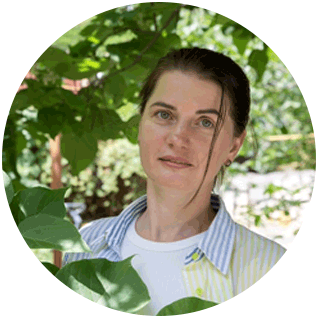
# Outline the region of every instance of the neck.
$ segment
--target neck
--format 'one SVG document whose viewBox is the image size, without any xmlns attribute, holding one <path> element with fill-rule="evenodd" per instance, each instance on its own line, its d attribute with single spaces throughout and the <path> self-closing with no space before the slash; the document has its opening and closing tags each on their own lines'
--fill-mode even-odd
<svg viewBox="0 0 318 318">
<path fill-rule="evenodd" d="M 211 192 L 207 191 L 200 191 L 190 204 L 187 204 L 194 194 L 193 192 L 180 191 L 179 189 L 164 188 L 153 185 L 148 179 L 147 186 L 147 209 L 136 222 L 136 230 L 139 235 L 146 239 L 159 242 L 171 242 L 181 240 L 203 232 L 208 229 L 215 215 L 210 203 Z"/>
</svg>

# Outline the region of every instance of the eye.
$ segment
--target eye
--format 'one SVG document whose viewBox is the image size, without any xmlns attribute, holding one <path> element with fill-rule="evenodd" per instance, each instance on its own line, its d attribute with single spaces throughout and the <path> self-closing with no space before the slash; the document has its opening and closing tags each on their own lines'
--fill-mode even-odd
<svg viewBox="0 0 318 318">
<path fill-rule="evenodd" d="M 203 118 L 200 122 L 203 127 L 206 128 L 212 128 L 213 126 L 213 125 L 212 121 L 206 118 Z"/>
<path fill-rule="evenodd" d="M 170 118 L 170 114 L 168 112 L 164 111 L 159 111 L 155 114 L 161 119 L 162 119 L 166 120 Z"/>
</svg>

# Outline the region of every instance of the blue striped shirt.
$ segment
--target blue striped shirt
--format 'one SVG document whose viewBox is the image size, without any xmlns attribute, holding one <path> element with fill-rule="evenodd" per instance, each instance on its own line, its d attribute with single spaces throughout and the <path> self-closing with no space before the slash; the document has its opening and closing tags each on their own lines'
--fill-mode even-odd
<svg viewBox="0 0 318 318">
<path fill-rule="evenodd" d="M 283 247 L 276 243 L 249 230 L 233 221 L 222 200 L 219 196 L 212 194 L 211 199 L 211 205 L 217 213 L 215 218 L 197 246 L 186 257 L 184 261 L 183 277 L 189 296 L 193 296 L 219 303 L 232 297 L 248 288 L 263 276 L 278 261 L 285 251 Z M 132 221 L 147 209 L 147 196 L 145 195 L 133 202 L 116 217 L 103 218 L 89 223 L 80 230 L 81 235 L 91 249 L 93 253 L 69 253 L 64 256 L 63 266 L 68 263 L 82 259 L 97 258 L 104 258 L 114 262 L 121 261 L 120 253 L 121 245 L 127 229 Z"/>
</svg>

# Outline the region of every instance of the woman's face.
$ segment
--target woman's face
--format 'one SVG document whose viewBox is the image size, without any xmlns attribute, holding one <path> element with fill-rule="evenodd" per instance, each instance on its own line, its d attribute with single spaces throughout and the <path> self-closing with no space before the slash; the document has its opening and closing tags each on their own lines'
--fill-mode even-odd
<svg viewBox="0 0 318 318">
<path fill-rule="evenodd" d="M 163 187 L 194 191 L 198 188 L 202 180 L 206 168 L 209 150 L 219 112 L 222 90 L 217 84 L 200 79 L 194 75 L 190 75 L 179 71 L 168 71 L 161 76 L 151 96 L 146 105 L 139 127 L 139 139 L 141 162 L 150 182 Z M 213 150 L 208 171 L 202 188 L 211 191 L 214 179 L 221 167 L 229 160 L 233 161 L 244 140 L 245 134 L 236 139 L 233 134 L 234 130 L 233 122 L 227 114 Z M 229 99 L 226 95 L 224 99 L 225 106 L 229 107 Z"/>
</svg>

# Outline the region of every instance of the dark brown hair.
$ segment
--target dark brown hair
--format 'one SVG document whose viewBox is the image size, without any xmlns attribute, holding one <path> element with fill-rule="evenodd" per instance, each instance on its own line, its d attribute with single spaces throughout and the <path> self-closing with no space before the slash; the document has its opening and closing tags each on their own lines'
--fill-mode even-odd
<svg viewBox="0 0 318 318">
<path fill-rule="evenodd" d="M 140 105 L 140 112 L 142 116 L 146 105 L 153 92 L 160 77 L 165 73 L 169 71 L 180 71 L 184 73 L 194 74 L 201 79 L 214 82 L 219 84 L 222 90 L 222 94 L 218 119 L 211 143 L 205 172 L 201 183 L 196 193 L 190 202 L 192 201 L 199 191 L 205 178 L 214 146 L 226 114 L 228 112 L 234 123 L 234 136 L 239 137 L 244 131 L 247 125 L 249 119 L 250 103 L 250 90 L 249 81 L 241 67 L 228 57 L 220 53 L 211 50 L 193 47 L 195 48 L 186 48 L 172 51 L 159 60 L 155 68 L 148 77 L 140 93 L 141 102 Z M 231 102 L 228 110 L 223 104 L 225 94 L 227 94 Z M 222 179 L 225 171 L 224 166 L 219 173 Z M 216 183 L 217 176 L 214 181 L 214 187 Z"/>
</svg>

